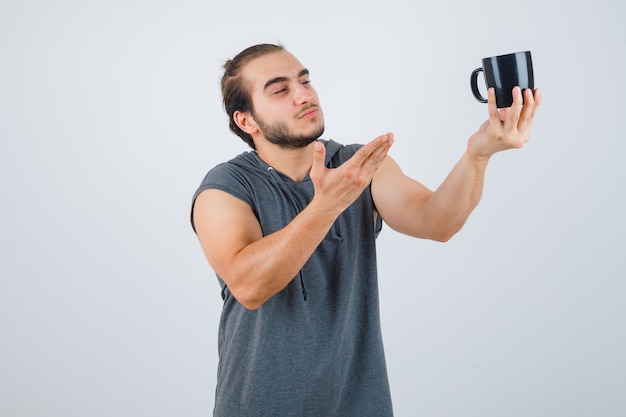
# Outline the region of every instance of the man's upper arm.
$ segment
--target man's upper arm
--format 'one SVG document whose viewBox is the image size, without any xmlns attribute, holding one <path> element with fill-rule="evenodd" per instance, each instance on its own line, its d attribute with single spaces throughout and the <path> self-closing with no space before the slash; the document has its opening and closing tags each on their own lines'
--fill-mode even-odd
<svg viewBox="0 0 626 417">
<path fill-rule="evenodd" d="M 262 238 L 262 233 L 260 225 L 251 207 L 243 201 L 223 191 L 215 189 L 209 189 L 200 193 L 195 200 L 193 211 L 193 217 L 195 229 L 208 262 L 216 273 L 226 281 L 228 276 L 228 269 L 237 254 L 248 245 Z"/>
<path fill-rule="evenodd" d="M 433 192 L 418 182 L 404 175 L 398 164 L 388 155 L 372 180 L 372 195 L 376 209 L 384 221 L 393 229 L 401 233 L 416 237 L 426 237 L 424 218 L 426 202 Z"/>
</svg>

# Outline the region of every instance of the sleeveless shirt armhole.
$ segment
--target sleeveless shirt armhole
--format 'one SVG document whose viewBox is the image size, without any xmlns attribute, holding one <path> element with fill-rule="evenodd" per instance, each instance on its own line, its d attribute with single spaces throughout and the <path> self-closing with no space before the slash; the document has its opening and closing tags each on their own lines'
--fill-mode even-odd
<svg viewBox="0 0 626 417">
<path fill-rule="evenodd" d="M 210 189 L 216 189 L 227 193 L 242 201 L 250 206 L 254 212 L 254 207 L 252 202 L 247 195 L 241 193 L 237 190 L 218 183 L 205 183 L 196 191 L 192 199 L 190 218 L 192 228 L 195 234 L 196 233 L 193 215 L 196 200 L 199 195 L 203 192 Z"/>
<path fill-rule="evenodd" d="M 376 239 L 382 230 L 383 226 L 383 220 L 379 213 L 375 210 L 374 209 L 375 216 L 374 227 L 375 237 Z"/>
</svg>

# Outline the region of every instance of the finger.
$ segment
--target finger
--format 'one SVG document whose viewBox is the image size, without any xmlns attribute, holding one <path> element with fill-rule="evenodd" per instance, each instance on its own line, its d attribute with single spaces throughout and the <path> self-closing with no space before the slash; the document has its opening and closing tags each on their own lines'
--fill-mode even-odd
<svg viewBox="0 0 626 417">
<path fill-rule="evenodd" d="M 390 148 L 394 141 L 394 137 L 392 133 L 389 133 L 382 136 L 387 136 L 380 139 L 383 141 L 380 143 L 383 145 L 377 148 L 366 158 L 365 162 L 377 166 L 384 160 L 388 153 Z"/>
<path fill-rule="evenodd" d="M 360 167 L 361 171 L 367 173 L 365 174 L 369 176 L 373 175 L 380 166 L 387 156 L 389 151 L 389 146 L 385 146 L 372 153 L 366 160 L 364 160 Z"/>
<path fill-rule="evenodd" d="M 517 86 L 512 89 L 513 102 L 510 109 L 508 113 L 504 124 L 505 130 L 510 131 L 514 131 L 518 129 L 518 124 L 523 106 L 524 106 L 522 93 L 520 88 L 521 87 Z"/>
<path fill-rule="evenodd" d="M 541 92 L 538 88 L 533 91 L 534 107 L 533 105 L 532 115 L 533 119 L 536 112 L 540 106 L 542 102 L 542 96 Z"/>
<path fill-rule="evenodd" d="M 542 96 L 541 92 L 539 88 L 538 88 L 534 90 L 534 97 L 536 105 L 535 106 L 536 108 L 540 106 L 542 102 Z"/>
<path fill-rule="evenodd" d="M 314 147 L 313 160 L 310 172 L 310 177 L 315 177 L 325 171 L 325 161 L 326 149 L 323 143 L 318 141 L 314 143 Z"/>
<path fill-rule="evenodd" d="M 520 117 L 518 125 L 518 131 L 523 132 L 530 128 L 533 118 L 535 111 L 535 102 L 532 89 L 527 89 L 523 91 L 524 99 L 524 103 Z"/>
<path fill-rule="evenodd" d="M 488 111 L 489 119 L 493 126 L 497 126 L 501 124 L 500 118 L 496 102 L 495 91 L 493 87 L 488 89 Z"/>
<path fill-rule="evenodd" d="M 385 158 L 393 141 L 393 134 L 389 133 L 378 137 L 371 142 L 364 146 L 346 163 L 340 168 L 349 172 L 356 178 L 361 178 L 365 183 L 369 182 Z"/>
<path fill-rule="evenodd" d="M 498 109 L 498 114 L 499 120 L 503 123 L 505 122 L 508 114 L 511 109 L 509 108 L 500 108 L 502 109 Z"/>
<path fill-rule="evenodd" d="M 355 163 L 359 165 L 363 164 L 365 161 L 377 155 L 386 147 L 390 146 L 390 142 L 393 143 L 393 134 L 389 133 L 380 136 L 371 141 L 359 149 L 352 158 Z"/>
<path fill-rule="evenodd" d="M 376 150 L 389 145 L 390 142 L 393 142 L 393 137 L 394 137 L 393 133 L 389 132 L 387 133 L 379 136 L 366 145 L 364 146 L 372 146 L 372 148 L 371 152 L 376 152 Z"/>
</svg>

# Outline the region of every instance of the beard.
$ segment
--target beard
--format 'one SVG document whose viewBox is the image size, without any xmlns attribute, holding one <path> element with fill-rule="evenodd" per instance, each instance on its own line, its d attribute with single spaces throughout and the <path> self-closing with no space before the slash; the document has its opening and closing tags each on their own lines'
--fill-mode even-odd
<svg viewBox="0 0 626 417">
<path fill-rule="evenodd" d="M 314 130 L 308 133 L 298 134 L 291 132 L 286 122 L 277 122 L 273 124 L 266 123 L 256 115 L 253 113 L 252 115 L 257 124 L 259 129 L 266 139 L 271 143 L 285 149 L 299 149 L 307 146 L 318 139 L 324 133 L 324 126 L 323 122 L 319 125 L 315 126 Z"/>
</svg>

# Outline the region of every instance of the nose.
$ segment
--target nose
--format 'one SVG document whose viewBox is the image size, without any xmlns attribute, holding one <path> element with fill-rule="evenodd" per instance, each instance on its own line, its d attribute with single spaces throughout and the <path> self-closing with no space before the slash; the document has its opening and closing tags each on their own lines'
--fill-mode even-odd
<svg viewBox="0 0 626 417">
<path fill-rule="evenodd" d="M 294 101 L 296 105 L 300 105 L 305 104 L 312 101 L 314 96 L 310 89 L 311 87 L 307 88 L 307 87 L 297 82 L 294 92 Z"/>
</svg>

